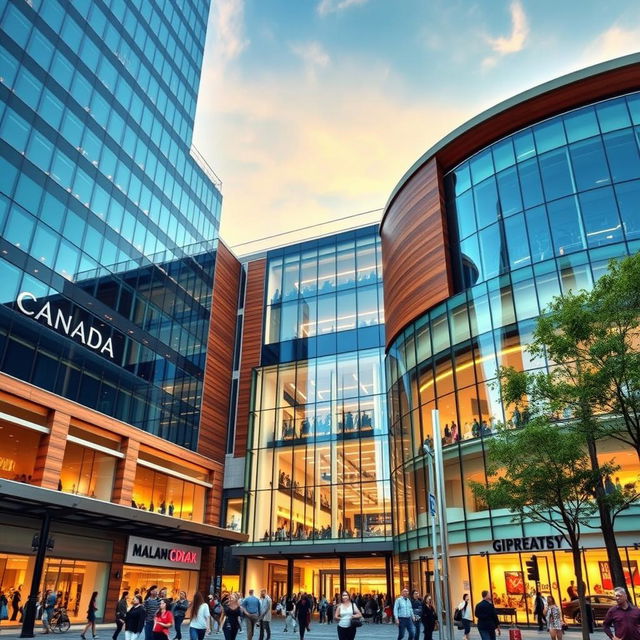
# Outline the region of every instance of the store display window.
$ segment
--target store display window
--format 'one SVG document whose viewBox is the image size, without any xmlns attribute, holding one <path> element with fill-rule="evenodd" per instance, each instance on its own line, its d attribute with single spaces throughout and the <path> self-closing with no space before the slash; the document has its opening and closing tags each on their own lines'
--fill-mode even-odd
<svg viewBox="0 0 640 640">
<path fill-rule="evenodd" d="M 38 432 L 6 422 L 0 422 L 0 477 L 19 482 L 31 483 L 40 441 L 42 434 Z"/>
<path fill-rule="evenodd" d="M 67 442 L 58 488 L 62 491 L 108 501 L 110 500 L 112 491 L 117 458 L 111 455 L 71 442 Z"/>
</svg>

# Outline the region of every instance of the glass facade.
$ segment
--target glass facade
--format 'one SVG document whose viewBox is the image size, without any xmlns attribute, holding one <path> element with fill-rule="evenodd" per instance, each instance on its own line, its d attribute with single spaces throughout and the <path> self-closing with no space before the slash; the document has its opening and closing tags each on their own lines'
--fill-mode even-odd
<svg viewBox="0 0 640 640">
<path fill-rule="evenodd" d="M 184 0 L 180 3 L 113 0 L 94 3 L 75 3 L 63 0 L 0 1 L 0 279 L 0 367 L 2 371 L 127 422 L 191 449 L 196 446 L 216 242 L 222 196 L 209 174 L 191 155 L 191 138 L 209 5 L 208 0 Z"/>
<path fill-rule="evenodd" d="M 639 92 L 577 109 L 518 132 L 482 150 L 449 173 L 444 179 L 456 294 L 418 319 L 391 344 L 386 361 L 390 423 L 395 546 L 400 555 L 400 580 L 422 581 L 425 568 L 418 551 L 429 546 L 427 519 L 427 472 L 423 444 L 436 437 L 442 440 L 450 544 L 453 556 L 451 574 L 461 576 L 459 591 L 472 591 L 476 602 L 489 577 L 494 597 L 511 607 L 517 598 L 518 620 L 531 616 L 528 592 L 508 594 L 504 585 L 506 573 L 521 572 L 519 555 L 491 557 L 488 575 L 486 558 L 467 556 L 468 550 L 496 539 L 538 534 L 540 526 L 526 522 L 515 528 L 508 513 L 489 509 L 470 490 L 469 481 L 486 482 L 485 444 L 499 422 L 519 427 L 528 417 L 503 403 L 495 374 L 501 365 L 534 372 L 553 366 L 543 357 L 535 358 L 526 352 L 536 320 L 555 295 L 590 287 L 606 271 L 609 259 L 637 252 L 640 246 L 640 96 Z M 614 459 L 621 469 L 615 482 L 628 491 L 636 490 L 640 476 L 637 458 L 622 442 L 601 442 L 602 460 Z M 638 510 L 634 507 L 615 523 L 618 531 L 632 531 Z M 558 590 L 558 569 L 566 564 L 564 557 L 550 561 L 554 573 L 549 582 Z M 440 433 L 433 432 L 431 409 L 440 410 Z M 590 576 L 599 564 L 588 564 Z"/>
<path fill-rule="evenodd" d="M 277 544 L 308 540 L 317 543 L 338 539 L 384 538 L 391 535 L 388 441 L 382 343 L 381 261 L 376 227 L 370 227 L 268 252 L 265 322 L 262 365 L 255 374 L 253 407 L 246 468 L 245 517 L 240 519 L 254 543 Z"/>
</svg>

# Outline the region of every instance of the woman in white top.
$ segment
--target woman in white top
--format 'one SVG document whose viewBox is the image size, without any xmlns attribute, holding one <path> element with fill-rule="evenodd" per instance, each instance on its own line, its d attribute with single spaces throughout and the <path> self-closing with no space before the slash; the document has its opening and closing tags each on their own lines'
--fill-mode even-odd
<svg viewBox="0 0 640 640">
<path fill-rule="evenodd" d="M 338 623 L 337 628 L 339 640 L 354 640 L 356 632 L 356 628 L 351 625 L 352 619 L 362 618 L 362 614 L 356 605 L 351 601 L 349 593 L 345 591 L 341 597 L 341 603 L 335 607 L 335 612 L 334 616 Z"/>
<path fill-rule="evenodd" d="M 201 592 L 195 592 L 191 607 L 191 619 L 189 629 L 190 640 L 203 640 L 206 633 L 210 632 L 211 628 L 211 615 L 209 605 L 205 602 Z"/>
<path fill-rule="evenodd" d="M 464 593 L 462 602 L 457 606 L 457 610 L 461 612 L 461 616 L 457 626 L 464 631 L 463 640 L 469 640 L 469 635 L 473 618 L 473 613 L 468 593 Z"/>
</svg>

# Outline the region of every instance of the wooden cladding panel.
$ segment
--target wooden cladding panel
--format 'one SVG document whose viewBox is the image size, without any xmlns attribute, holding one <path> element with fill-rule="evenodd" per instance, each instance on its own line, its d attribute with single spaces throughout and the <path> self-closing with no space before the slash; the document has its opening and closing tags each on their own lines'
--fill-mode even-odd
<svg viewBox="0 0 640 640">
<path fill-rule="evenodd" d="M 221 513 L 223 486 L 223 473 L 222 469 L 219 471 L 213 471 L 210 475 L 210 480 L 212 487 L 207 493 L 207 497 L 205 509 L 205 523 L 214 526 L 224 526 L 221 522 Z"/>
<path fill-rule="evenodd" d="M 124 536 L 118 536 L 113 541 L 113 547 L 107 592 L 104 600 L 105 604 L 104 622 L 112 622 L 115 618 L 116 609 L 117 603 L 120 597 L 120 591 L 122 583 L 122 575 L 128 538 Z M 130 590 L 130 598 L 134 595 Z"/>
<path fill-rule="evenodd" d="M 384 225 L 381 229 L 384 281 L 384 297 L 387 346 L 406 325 L 426 310 L 450 296 L 452 292 L 445 213 L 441 176 L 436 160 L 432 159 L 420 168 L 399 193 L 388 210 Z"/>
<path fill-rule="evenodd" d="M 114 485 L 112 496 L 112 502 L 127 506 L 131 506 L 132 495 L 136 472 L 140 447 L 140 442 L 129 437 L 121 447 L 124 458 L 118 460 L 115 474 Z"/>
<path fill-rule="evenodd" d="M 266 258 L 250 262 L 248 266 L 243 328 L 242 348 L 236 421 L 234 456 L 241 457 L 245 455 L 247 443 L 251 394 L 252 370 L 260 364 L 262 341 L 264 301 L 264 289 L 266 265 Z"/>
<path fill-rule="evenodd" d="M 241 269 L 240 263 L 224 244 L 220 242 L 217 249 L 211 316 L 201 410 L 198 452 L 219 462 L 224 462 L 226 446 L 235 338 L 237 315 L 237 302 Z"/>
<path fill-rule="evenodd" d="M 50 433 L 42 436 L 36 459 L 33 477 L 33 484 L 49 489 L 57 490 L 60 479 L 70 421 L 70 416 L 59 411 L 52 411 L 49 417 L 48 425 Z"/>
<path fill-rule="evenodd" d="M 481 122 L 456 138 L 437 153 L 438 162 L 443 172 L 447 172 L 468 157 L 488 145 L 531 124 L 578 107 L 614 96 L 640 89 L 640 65 L 638 63 L 588 77 L 550 90 L 519 103 L 496 114 Z"/>
</svg>

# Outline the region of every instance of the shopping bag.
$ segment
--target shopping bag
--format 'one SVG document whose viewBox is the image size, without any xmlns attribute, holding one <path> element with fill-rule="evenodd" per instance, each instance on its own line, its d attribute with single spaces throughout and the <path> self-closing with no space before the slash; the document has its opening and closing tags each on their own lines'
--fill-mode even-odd
<svg viewBox="0 0 640 640">
<path fill-rule="evenodd" d="M 522 640 L 522 635 L 521 630 L 516 627 L 509 629 L 509 640 Z"/>
</svg>

